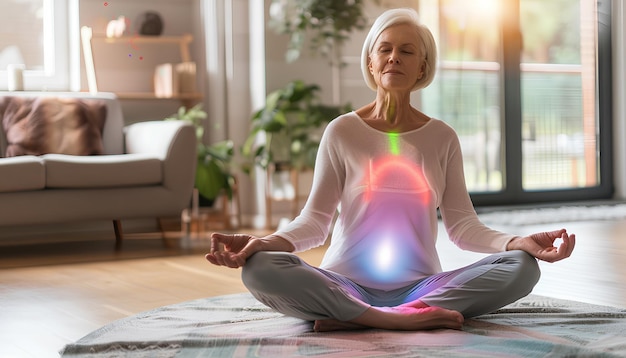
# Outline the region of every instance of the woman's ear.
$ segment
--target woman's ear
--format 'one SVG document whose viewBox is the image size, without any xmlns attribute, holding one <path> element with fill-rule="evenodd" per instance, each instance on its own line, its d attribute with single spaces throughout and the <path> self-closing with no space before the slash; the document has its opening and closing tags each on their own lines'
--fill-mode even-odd
<svg viewBox="0 0 626 358">
<path fill-rule="evenodd" d="M 373 70 L 372 65 L 371 58 L 369 55 L 367 58 L 367 65 L 369 70 L 371 74 L 373 74 Z"/>
<path fill-rule="evenodd" d="M 418 79 L 422 79 L 422 78 L 425 74 L 427 66 L 427 63 L 424 61 L 421 66 L 418 75 Z"/>
</svg>

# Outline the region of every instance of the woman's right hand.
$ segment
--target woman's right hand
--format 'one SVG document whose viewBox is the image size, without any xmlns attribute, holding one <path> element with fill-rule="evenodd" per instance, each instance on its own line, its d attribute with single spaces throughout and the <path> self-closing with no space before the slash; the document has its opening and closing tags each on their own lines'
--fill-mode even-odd
<svg viewBox="0 0 626 358">
<path fill-rule="evenodd" d="M 231 234 L 213 233 L 211 236 L 211 244 L 210 253 L 206 254 L 205 258 L 213 264 L 233 268 L 238 268 L 244 265 L 248 257 L 259 251 L 293 251 L 293 246 L 290 242 L 279 236 L 272 236 L 261 238 L 245 234 Z"/>
</svg>

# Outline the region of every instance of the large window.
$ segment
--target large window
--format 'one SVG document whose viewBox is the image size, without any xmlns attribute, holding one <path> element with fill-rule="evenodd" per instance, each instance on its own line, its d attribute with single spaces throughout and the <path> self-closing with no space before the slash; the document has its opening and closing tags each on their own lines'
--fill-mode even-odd
<svg viewBox="0 0 626 358">
<path fill-rule="evenodd" d="M 25 90 L 67 90 L 70 86 L 69 40 L 68 31 L 70 20 L 68 16 L 68 0 L 3 0 L 0 15 L 0 89 L 7 90 L 7 65 L 20 64 L 25 65 L 24 80 Z"/>
<path fill-rule="evenodd" d="M 463 149 L 467 184 L 476 204 L 493 204 L 563 200 L 578 200 L 610 197 L 612 185 L 610 128 L 611 124 L 610 39 L 610 2 L 590 0 L 420 0 L 417 6 L 421 13 L 438 15 L 421 17 L 435 30 L 441 58 L 439 73 L 433 85 L 422 92 L 419 101 L 424 111 L 451 124 L 459 134 Z"/>
</svg>

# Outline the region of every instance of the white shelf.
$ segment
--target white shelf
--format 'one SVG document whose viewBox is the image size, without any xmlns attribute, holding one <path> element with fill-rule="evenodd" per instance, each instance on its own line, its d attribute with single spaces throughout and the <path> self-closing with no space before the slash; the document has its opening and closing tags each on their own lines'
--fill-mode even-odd
<svg viewBox="0 0 626 358">
<path fill-rule="evenodd" d="M 99 93 L 97 78 L 97 73 L 93 53 L 93 41 L 102 42 L 108 44 L 112 44 L 121 43 L 126 44 L 130 43 L 139 44 L 178 44 L 180 53 L 181 62 L 191 62 L 189 46 L 193 39 L 192 34 L 186 34 L 179 36 L 123 36 L 114 38 L 110 38 L 100 34 L 94 34 L 90 27 L 85 26 L 81 28 L 81 37 L 89 90 L 90 93 Z M 184 102 L 190 102 L 202 99 L 202 93 L 182 93 L 169 97 L 163 97 L 157 96 L 152 92 L 115 92 L 118 98 L 122 99 L 141 100 L 166 99 L 169 100 L 180 100 Z"/>
</svg>

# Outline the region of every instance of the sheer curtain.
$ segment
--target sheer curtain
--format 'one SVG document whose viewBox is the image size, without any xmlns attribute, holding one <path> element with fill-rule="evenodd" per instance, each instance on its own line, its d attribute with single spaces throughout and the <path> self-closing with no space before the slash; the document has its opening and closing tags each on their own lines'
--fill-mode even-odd
<svg viewBox="0 0 626 358">
<path fill-rule="evenodd" d="M 615 197 L 621 199 L 626 199 L 626 143 L 623 138 L 626 138 L 626 86 L 625 82 L 626 78 L 626 7 L 622 0 L 613 0 L 613 22 L 614 26 L 613 37 L 613 50 L 614 78 L 619 79 L 614 81 L 614 108 L 613 123 L 614 127 L 613 136 L 614 140 L 615 166 L 614 170 L 615 174 Z"/>
</svg>

